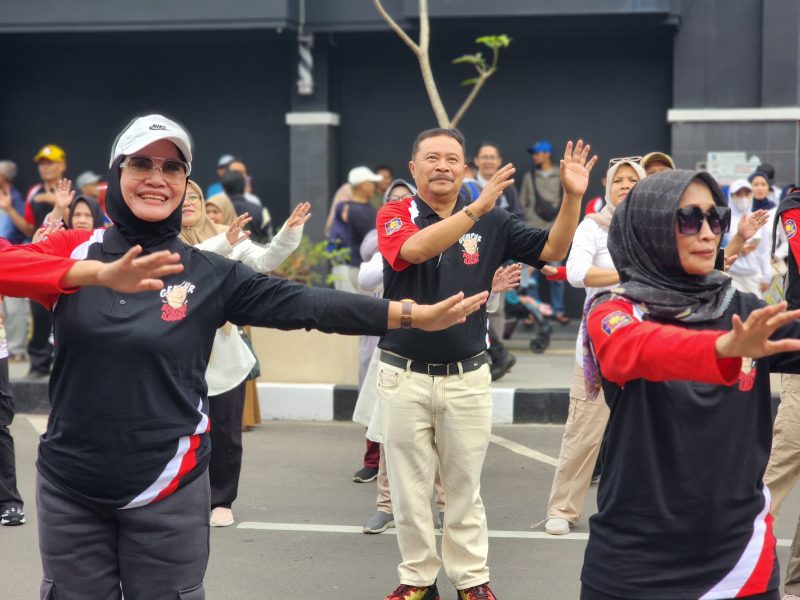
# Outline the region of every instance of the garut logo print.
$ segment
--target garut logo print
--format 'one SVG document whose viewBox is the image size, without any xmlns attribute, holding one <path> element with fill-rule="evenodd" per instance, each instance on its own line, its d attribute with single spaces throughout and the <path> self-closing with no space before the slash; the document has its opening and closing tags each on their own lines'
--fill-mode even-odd
<svg viewBox="0 0 800 600">
<path fill-rule="evenodd" d="M 756 362 L 754 359 L 747 357 L 742 357 L 742 368 L 738 380 L 738 386 L 740 391 L 747 392 L 753 389 L 757 373 Z"/>
<path fill-rule="evenodd" d="M 170 285 L 161 290 L 160 295 L 162 300 L 161 313 L 161 320 L 168 322 L 180 321 L 185 318 L 188 308 L 188 299 L 195 289 L 195 285 L 190 282 L 185 281 L 177 285 Z"/>
<path fill-rule="evenodd" d="M 479 253 L 479 243 L 481 242 L 482 236 L 476 233 L 467 233 L 458 239 L 463 249 L 462 254 L 464 264 L 469 265 L 478 264 L 480 258 Z"/>
</svg>

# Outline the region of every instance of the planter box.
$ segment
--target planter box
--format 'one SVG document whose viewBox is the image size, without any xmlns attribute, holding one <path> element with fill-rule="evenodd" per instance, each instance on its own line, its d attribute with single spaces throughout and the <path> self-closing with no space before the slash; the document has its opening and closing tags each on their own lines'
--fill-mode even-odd
<svg viewBox="0 0 800 600">
<path fill-rule="evenodd" d="M 359 336 L 348 336 L 301 330 L 289 331 L 253 327 L 253 344 L 261 365 L 261 376 L 258 382 L 281 383 L 314 383 L 352 385 L 358 385 L 358 376 Z"/>
</svg>

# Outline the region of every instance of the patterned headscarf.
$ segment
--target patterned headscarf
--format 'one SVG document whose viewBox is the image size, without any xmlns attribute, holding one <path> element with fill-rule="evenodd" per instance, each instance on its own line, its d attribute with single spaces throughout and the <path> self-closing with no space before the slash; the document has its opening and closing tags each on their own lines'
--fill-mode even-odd
<svg viewBox="0 0 800 600">
<path fill-rule="evenodd" d="M 193 225 L 189 226 L 182 222 L 179 236 L 186 244 L 194 246 L 199 244 L 215 236 L 228 230 L 228 226 L 217 225 L 206 215 L 205 202 L 202 191 L 199 185 L 192 180 L 188 180 L 186 196 L 193 191 L 199 198 L 196 208 L 198 215 L 198 219 Z M 185 199 L 184 202 L 189 201 Z"/>
<path fill-rule="evenodd" d="M 727 206 L 724 197 L 715 180 L 708 173 L 683 170 L 667 170 L 646 177 L 633 188 L 627 200 L 617 207 L 609 232 L 608 247 L 620 278 L 620 284 L 611 290 L 600 294 L 587 303 L 585 318 L 594 307 L 615 297 L 620 297 L 630 301 L 648 315 L 658 319 L 694 323 L 714 320 L 722 315 L 729 305 L 734 293 L 729 276 L 717 270 L 705 275 L 689 275 L 681 265 L 675 234 L 676 213 L 683 193 L 695 179 L 708 185 L 717 206 Z M 587 392 L 591 397 L 596 397 L 599 385 L 596 361 L 586 335 L 584 341 L 585 358 L 584 364 Z"/>
</svg>

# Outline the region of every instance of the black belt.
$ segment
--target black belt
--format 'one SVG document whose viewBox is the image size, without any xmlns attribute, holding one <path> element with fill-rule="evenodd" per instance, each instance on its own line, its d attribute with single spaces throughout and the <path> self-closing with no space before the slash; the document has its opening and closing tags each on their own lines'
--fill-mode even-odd
<svg viewBox="0 0 800 600">
<path fill-rule="evenodd" d="M 468 359 L 462 361 L 450 363 L 427 363 L 420 361 L 410 361 L 410 368 L 409 365 L 409 359 L 381 350 L 381 361 L 393 366 L 404 369 L 408 368 L 412 371 L 430 376 L 442 376 L 455 375 L 461 372 L 468 372 L 476 370 L 487 363 L 486 354 L 485 352 Z"/>
</svg>

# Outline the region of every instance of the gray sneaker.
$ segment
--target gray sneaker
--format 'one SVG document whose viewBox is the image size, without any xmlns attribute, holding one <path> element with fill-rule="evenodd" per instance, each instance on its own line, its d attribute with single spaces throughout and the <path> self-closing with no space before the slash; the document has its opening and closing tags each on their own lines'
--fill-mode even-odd
<svg viewBox="0 0 800 600">
<path fill-rule="evenodd" d="M 386 513 L 378 510 L 372 517 L 370 517 L 363 527 L 363 533 L 370 534 L 376 534 L 381 533 L 387 529 L 395 527 L 395 522 L 392 514 Z"/>
</svg>

